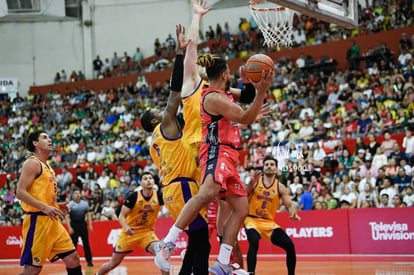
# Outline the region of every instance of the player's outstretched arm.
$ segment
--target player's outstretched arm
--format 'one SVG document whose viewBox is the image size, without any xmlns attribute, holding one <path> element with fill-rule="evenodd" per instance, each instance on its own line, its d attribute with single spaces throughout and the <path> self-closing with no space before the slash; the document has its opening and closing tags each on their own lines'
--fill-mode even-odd
<svg viewBox="0 0 414 275">
<path fill-rule="evenodd" d="M 199 28 L 201 17 L 211 10 L 211 8 L 205 9 L 206 3 L 207 2 L 198 0 L 192 0 L 192 4 L 194 13 L 192 19 L 191 23 L 188 30 L 188 37 L 189 43 L 184 61 L 184 70 L 183 87 L 181 93 L 182 98 L 189 96 L 194 90 L 198 84 L 200 82 L 201 78 L 197 70 L 196 59 L 197 61 L 197 50 L 199 34 Z"/>
<path fill-rule="evenodd" d="M 177 110 L 181 101 L 181 97 L 180 92 L 182 88 L 183 74 L 183 55 L 185 47 L 188 45 L 188 41 L 185 40 L 185 28 L 181 25 L 176 25 L 176 32 L 178 44 L 177 52 L 174 64 L 173 72 L 171 78 L 171 84 L 170 82 L 171 89 L 166 108 L 164 111 L 161 126 L 163 130 L 163 134 L 168 138 L 173 139 L 178 138 L 181 134 L 181 128 L 179 124 L 176 119 Z"/>
</svg>

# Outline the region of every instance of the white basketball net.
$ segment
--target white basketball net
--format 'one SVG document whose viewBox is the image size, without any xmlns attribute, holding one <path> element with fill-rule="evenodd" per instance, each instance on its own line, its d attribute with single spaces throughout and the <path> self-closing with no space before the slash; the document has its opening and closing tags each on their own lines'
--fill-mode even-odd
<svg viewBox="0 0 414 275">
<path fill-rule="evenodd" d="M 263 34 L 265 40 L 264 44 L 270 47 L 279 46 L 291 47 L 293 39 L 292 34 L 293 20 L 294 12 L 291 10 L 273 3 L 269 3 L 266 1 L 257 0 L 253 0 L 249 2 L 250 12 L 256 23 Z"/>
</svg>

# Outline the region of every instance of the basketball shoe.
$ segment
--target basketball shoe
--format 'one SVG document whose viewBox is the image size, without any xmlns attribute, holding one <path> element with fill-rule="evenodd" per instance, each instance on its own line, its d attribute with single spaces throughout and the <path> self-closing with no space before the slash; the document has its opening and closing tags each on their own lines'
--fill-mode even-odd
<svg viewBox="0 0 414 275">
<path fill-rule="evenodd" d="M 169 272 L 170 268 L 170 264 L 168 261 L 170 257 L 171 253 L 173 253 L 175 246 L 176 245 L 170 242 L 166 243 L 162 242 L 164 241 L 160 241 L 156 243 L 155 242 L 154 248 L 155 252 L 155 256 L 154 261 L 157 267 L 163 271 L 168 272 Z"/>
<path fill-rule="evenodd" d="M 232 275 L 233 273 L 231 265 L 225 265 L 216 260 L 214 264 L 214 265 L 209 268 L 209 273 L 212 275 Z"/>
<path fill-rule="evenodd" d="M 233 274 L 240 275 L 249 275 L 249 273 L 243 269 L 242 269 L 238 263 L 231 263 L 231 267 L 233 272 Z"/>
</svg>

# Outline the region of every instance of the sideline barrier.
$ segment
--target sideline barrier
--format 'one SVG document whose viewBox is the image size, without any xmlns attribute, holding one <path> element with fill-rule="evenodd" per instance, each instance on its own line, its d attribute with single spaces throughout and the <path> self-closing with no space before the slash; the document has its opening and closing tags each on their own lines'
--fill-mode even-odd
<svg viewBox="0 0 414 275">
<path fill-rule="evenodd" d="M 396 209 L 392 208 L 382 209 L 378 208 L 364 209 L 345 209 L 310 211 L 299 211 L 300 221 L 290 221 L 288 212 L 277 213 L 277 220 L 294 242 L 297 254 L 345 254 L 414 255 L 414 207 Z M 92 252 L 94 257 L 108 257 L 112 255 L 114 245 L 120 232 L 121 227 L 117 221 L 108 221 L 104 222 L 94 222 L 93 232 L 89 233 Z M 0 227 L 0 259 L 19 259 L 22 242 L 21 227 Z M 283 250 L 262 239 L 260 243 L 259 254 L 285 254 Z M 165 236 L 173 222 L 171 218 L 160 218 L 157 223 L 156 228 L 157 235 L 161 238 Z M 247 253 L 248 243 L 243 227 L 239 234 L 239 242 L 243 255 Z M 179 255 L 187 244 L 186 234 L 182 233 L 179 238 L 175 255 Z M 129 256 L 150 256 L 144 250 L 137 248 Z M 217 254 L 219 246 L 218 241 L 211 240 L 212 247 L 211 254 Z M 83 257 L 84 253 L 80 239 L 78 245 L 78 254 Z"/>
</svg>

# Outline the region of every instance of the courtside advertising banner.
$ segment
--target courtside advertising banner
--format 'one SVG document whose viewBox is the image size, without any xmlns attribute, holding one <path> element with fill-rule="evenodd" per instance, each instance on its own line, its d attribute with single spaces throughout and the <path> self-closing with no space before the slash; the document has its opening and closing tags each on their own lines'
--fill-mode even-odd
<svg viewBox="0 0 414 275">
<path fill-rule="evenodd" d="M 412 255 L 414 251 L 414 208 L 398 208 L 372 209 L 345 209 L 329 210 L 299 211 L 300 221 L 291 221 L 288 212 L 277 213 L 276 218 L 277 222 L 286 232 L 294 242 L 297 254 L 328 254 L 332 255 L 339 254 L 408 254 Z M 89 236 L 92 253 L 94 257 L 108 257 L 112 255 L 115 244 L 121 231 L 121 227 L 118 221 L 93 222 L 93 232 L 89 232 Z M 13 227 L 0 227 L 0 259 L 19 259 L 23 242 L 20 225 Z M 263 255 L 269 255 L 274 254 L 285 255 L 284 251 L 261 238 L 258 254 Z M 162 238 L 166 236 L 173 222 L 171 218 L 159 218 L 155 230 L 158 237 Z M 245 255 L 248 250 L 248 242 L 244 227 L 239 232 L 238 239 L 242 251 Z M 175 255 L 180 255 L 181 251 L 187 246 L 187 235 L 182 232 L 177 241 Z M 219 244 L 216 238 L 216 232 L 214 232 L 210 240 L 212 246 L 211 255 L 218 255 Z M 141 248 L 137 247 L 129 256 L 152 256 Z M 83 243 L 79 237 L 78 244 L 78 254 L 84 258 Z"/>
<path fill-rule="evenodd" d="M 349 234 L 348 221 L 348 211 L 340 209 L 335 210 L 323 210 L 299 211 L 298 214 L 302 220 L 294 221 L 289 218 L 289 213 L 287 212 L 278 213 L 276 217 L 277 222 L 286 232 L 288 236 L 292 239 L 296 249 L 296 254 L 346 254 L 350 253 L 349 241 L 348 238 Z"/>
<path fill-rule="evenodd" d="M 406 207 L 404 208 L 387 208 L 365 209 L 353 209 L 349 210 L 349 219 L 351 250 L 351 254 L 414 254 L 414 207 Z"/>
</svg>

